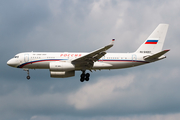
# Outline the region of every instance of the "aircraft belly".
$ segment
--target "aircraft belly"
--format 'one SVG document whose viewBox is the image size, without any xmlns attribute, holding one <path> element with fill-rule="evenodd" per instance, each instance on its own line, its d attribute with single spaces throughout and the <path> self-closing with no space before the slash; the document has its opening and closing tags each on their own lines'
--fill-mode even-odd
<svg viewBox="0 0 180 120">
<path fill-rule="evenodd" d="M 103 62 L 95 62 L 93 66 L 93 69 L 109 69 L 113 66 L 111 64 Z"/>
<path fill-rule="evenodd" d="M 129 61 L 125 61 L 121 62 L 107 62 L 107 63 L 112 65 L 111 69 L 116 69 L 127 68 L 136 66 L 144 64 L 143 62 L 139 62 Z"/>
</svg>

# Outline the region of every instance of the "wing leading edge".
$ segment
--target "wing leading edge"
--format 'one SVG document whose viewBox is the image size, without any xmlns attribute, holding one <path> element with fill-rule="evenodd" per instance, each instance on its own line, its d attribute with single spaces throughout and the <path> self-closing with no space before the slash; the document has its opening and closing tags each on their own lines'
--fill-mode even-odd
<svg viewBox="0 0 180 120">
<path fill-rule="evenodd" d="M 90 52 L 90 53 L 78 58 L 71 61 L 71 63 L 75 65 L 77 67 L 85 70 L 87 69 L 91 70 L 91 69 L 93 66 L 94 62 L 98 61 L 98 60 L 106 54 L 105 50 L 106 51 L 111 48 L 114 44 L 115 39 L 112 39 L 112 42 L 110 44 L 103 47 L 94 51 Z"/>
</svg>

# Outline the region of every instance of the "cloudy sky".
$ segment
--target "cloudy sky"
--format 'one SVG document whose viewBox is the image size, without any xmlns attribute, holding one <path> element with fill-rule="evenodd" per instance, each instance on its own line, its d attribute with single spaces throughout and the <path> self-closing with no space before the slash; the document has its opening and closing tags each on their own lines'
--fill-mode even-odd
<svg viewBox="0 0 180 120">
<path fill-rule="evenodd" d="M 0 62 L 1 66 L 0 73 L 0 120 L 84 120 L 145 120 L 171 120 L 180 118 L 180 62 L 180 46 L 180 0 L 86 0 L 31 0 L 27 1 L 21 0 L 0 0 L 0 53 L 1 57 Z M 76 77 L 62 79 L 50 78 L 49 70 L 30 70 L 31 80 L 26 80 L 26 72 L 21 69 L 13 68 L 6 65 L 6 62 L 16 54 L 22 52 L 35 51 L 66 52 L 64 51 L 89 52 L 108 44 L 112 38 L 116 39 L 115 45 L 107 52 L 133 52 L 141 45 L 150 34 L 160 23 L 165 23 L 169 24 L 169 28 L 164 46 L 164 49 L 172 49 L 167 55 L 167 59 L 146 65 L 133 68 L 107 71 L 98 71 L 91 73 L 91 81 L 82 83 L 78 80 L 81 72 L 76 72 Z"/>
</svg>

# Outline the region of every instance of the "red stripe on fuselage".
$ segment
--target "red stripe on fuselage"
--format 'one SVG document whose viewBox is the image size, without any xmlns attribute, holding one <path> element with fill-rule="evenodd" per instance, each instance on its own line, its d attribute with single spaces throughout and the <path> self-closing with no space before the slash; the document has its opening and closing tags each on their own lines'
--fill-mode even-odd
<svg viewBox="0 0 180 120">
<path fill-rule="evenodd" d="M 147 42 L 144 44 L 157 44 L 157 42 Z"/>
<path fill-rule="evenodd" d="M 27 65 L 40 62 L 53 61 L 61 61 L 59 60 L 39 60 L 35 61 L 24 63 L 23 64 L 18 66 L 18 68 L 22 68 Z"/>
</svg>

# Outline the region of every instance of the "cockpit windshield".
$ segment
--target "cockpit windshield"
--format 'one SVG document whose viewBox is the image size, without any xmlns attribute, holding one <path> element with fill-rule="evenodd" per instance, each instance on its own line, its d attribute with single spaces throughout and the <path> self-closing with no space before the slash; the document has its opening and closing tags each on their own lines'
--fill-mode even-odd
<svg viewBox="0 0 180 120">
<path fill-rule="evenodd" d="M 15 56 L 14 58 L 19 58 L 19 56 Z"/>
</svg>

